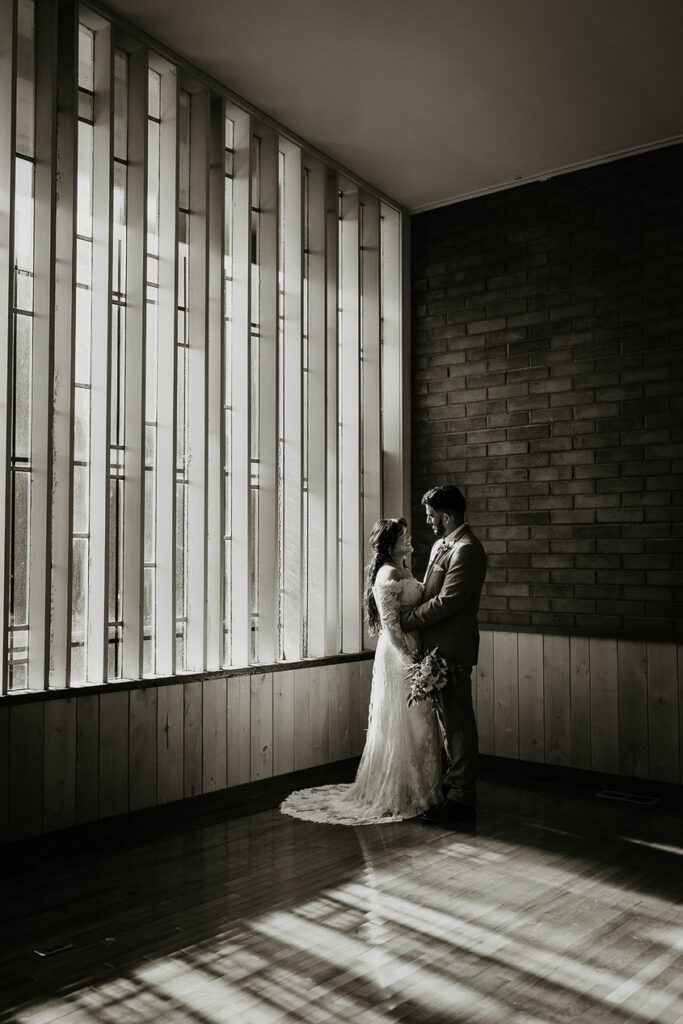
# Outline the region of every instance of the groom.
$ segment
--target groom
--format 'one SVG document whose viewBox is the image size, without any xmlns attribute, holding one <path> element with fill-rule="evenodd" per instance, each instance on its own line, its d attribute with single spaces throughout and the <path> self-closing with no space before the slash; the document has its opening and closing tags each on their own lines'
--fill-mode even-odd
<svg viewBox="0 0 683 1024">
<path fill-rule="evenodd" d="M 433 545 L 425 577 L 422 604 L 401 611 L 401 627 L 405 632 L 420 631 L 425 650 L 438 649 L 448 662 L 451 678 L 439 695 L 448 742 L 451 764 L 444 776 L 445 801 L 422 814 L 423 821 L 430 824 L 450 823 L 475 819 L 475 781 L 477 776 L 478 736 L 472 701 L 471 668 L 477 661 L 479 642 L 477 615 L 480 596 L 486 573 L 486 556 L 482 545 L 465 522 L 466 499 L 456 485 L 433 487 L 421 497 L 428 523 L 439 540 Z"/>
</svg>

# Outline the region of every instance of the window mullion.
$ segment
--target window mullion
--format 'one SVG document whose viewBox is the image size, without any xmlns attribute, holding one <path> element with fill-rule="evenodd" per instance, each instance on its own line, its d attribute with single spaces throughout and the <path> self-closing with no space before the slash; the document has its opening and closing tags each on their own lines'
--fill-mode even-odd
<svg viewBox="0 0 683 1024">
<path fill-rule="evenodd" d="M 13 284 L 14 216 L 6 215 L 0 218 L 0 408 L 2 415 L 0 426 L 0 556 L 0 626 L 2 633 L 2 694 L 6 693 L 8 686 L 8 651 L 10 564 L 10 456 L 12 440 L 11 421 L 11 370 L 13 327 Z M 0 6 L 0 37 L 5 41 L 0 51 L 0 209 L 8 212 L 14 210 L 15 200 L 16 56 L 17 14 L 15 0 Z"/>
<path fill-rule="evenodd" d="M 145 307 L 147 287 L 146 252 L 147 233 L 148 115 L 148 53 L 144 46 L 130 54 L 128 65 L 128 146 L 126 276 L 126 326 L 124 431 L 125 445 L 124 463 L 125 483 L 123 511 L 124 533 L 122 674 L 128 678 L 141 678 L 143 674 L 143 642 L 145 419 L 144 407 L 146 383 L 146 324 Z"/>
<path fill-rule="evenodd" d="M 283 190 L 284 216 L 284 266 L 283 270 L 284 320 L 284 356 L 282 370 L 284 384 L 283 437 L 284 446 L 283 491 L 284 528 L 281 542 L 283 546 L 282 611 L 282 652 L 286 661 L 298 661 L 302 655 L 302 499 L 303 477 L 302 469 L 303 441 L 302 423 L 303 329 L 302 305 L 303 207 L 303 189 L 301 149 L 291 144 L 284 144 L 284 177 Z"/>
<path fill-rule="evenodd" d="M 326 527 L 327 523 L 326 488 L 327 425 L 326 421 L 327 311 L 326 295 L 327 291 L 325 247 L 326 243 L 326 191 L 327 169 L 320 164 L 308 169 L 307 206 L 308 233 L 305 242 L 307 251 L 308 337 L 308 376 L 307 399 L 308 464 L 307 471 L 308 509 L 304 532 L 308 539 L 308 587 L 307 600 L 308 643 L 307 654 L 312 657 L 325 655 L 326 609 Z"/>
<path fill-rule="evenodd" d="M 381 212 L 382 278 L 381 284 L 382 348 L 381 386 L 382 390 L 382 490 L 383 512 L 385 516 L 398 514 L 397 510 L 410 508 L 409 479 L 409 419 L 410 385 L 407 344 L 404 340 L 402 326 L 409 312 L 402 309 L 402 249 L 404 244 L 401 214 L 382 203 Z"/>
<path fill-rule="evenodd" d="M 28 684 L 31 689 L 45 689 L 48 685 L 49 562 L 50 558 L 48 505 L 51 473 L 49 442 L 50 426 L 50 394 L 55 307 L 55 218 L 57 74 L 57 43 L 58 13 L 56 5 L 40 3 L 36 6 L 36 134 L 35 207 L 35 237 L 42 242 L 34 247 L 34 313 L 33 332 L 31 446 L 31 499 L 29 589 L 29 643 Z"/>
<path fill-rule="evenodd" d="M 156 601 L 156 672 L 160 675 L 175 675 L 176 659 L 176 423 L 177 342 L 178 182 L 178 155 L 179 93 L 175 68 L 168 66 L 162 70 L 160 84 L 161 95 L 159 216 L 157 430 Z"/>
<path fill-rule="evenodd" d="M 259 318 L 257 338 L 251 341 L 259 346 L 258 415 L 258 565 L 258 614 L 257 661 L 271 663 L 277 659 L 277 587 L 276 582 L 278 511 L 278 278 L 279 267 L 278 252 L 279 195 L 278 180 L 278 135 L 269 134 L 260 139 L 259 180 Z"/>
<path fill-rule="evenodd" d="M 328 169 L 326 176 L 325 216 L 326 222 L 324 250 L 326 299 L 326 466 L 325 587 L 325 655 L 336 655 L 340 650 L 340 635 L 341 623 L 339 593 L 340 560 L 339 555 L 339 424 L 339 320 L 338 316 L 339 272 L 339 228 L 337 175 Z"/>
<path fill-rule="evenodd" d="M 70 685 L 72 598 L 72 543 L 71 534 L 73 467 L 73 433 L 75 313 L 77 200 L 78 22 L 78 3 L 68 3 L 59 7 L 58 23 L 57 138 L 57 178 L 62 183 L 56 198 L 55 234 L 55 290 L 52 400 L 52 468 L 51 506 L 50 685 L 58 687 Z"/>
<path fill-rule="evenodd" d="M 379 202 L 363 192 L 361 196 L 361 224 L 362 366 L 362 487 L 364 563 L 370 558 L 369 539 L 372 526 L 381 516 L 381 394 L 380 349 L 380 241 Z M 400 506 L 389 514 L 395 516 L 401 515 Z M 368 636 L 364 645 L 368 646 Z"/>
<path fill-rule="evenodd" d="M 95 32 L 92 231 L 92 291 L 90 413 L 90 510 L 89 535 L 87 681 L 93 683 L 106 682 L 108 674 L 109 469 L 110 457 L 111 292 L 112 282 L 112 256 L 111 252 L 114 66 L 113 33 L 110 25 Z"/>
<path fill-rule="evenodd" d="M 208 298 L 207 323 L 206 389 L 207 403 L 206 501 L 207 505 L 206 534 L 207 553 L 206 564 L 206 668 L 214 672 L 223 665 L 223 623 L 224 613 L 222 580 L 224 519 L 223 510 L 223 468 L 224 452 L 222 422 L 222 400 L 224 315 L 225 174 L 225 104 L 222 98 L 215 98 L 211 101 L 209 129 L 208 266 L 207 276 Z"/>
<path fill-rule="evenodd" d="M 233 596 L 227 628 L 231 639 L 231 662 L 243 666 L 249 663 L 251 627 L 249 547 L 250 497 L 250 406 L 249 368 L 251 299 L 251 116 L 234 107 L 233 245 L 233 255 L 231 369 L 231 394 L 225 404 L 230 406 L 231 490 L 230 527 L 231 567 L 231 592 Z"/>
<path fill-rule="evenodd" d="M 191 96 L 190 203 L 189 228 L 189 338 L 186 407 L 188 420 L 187 453 L 187 548 L 185 556 L 187 596 L 186 670 L 203 671 L 206 666 L 206 627 L 207 507 L 206 497 L 207 405 L 208 269 L 209 263 L 209 151 L 210 95 L 207 90 L 200 90 Z"/>
<path fill-rule="evenodd" d="M 360 498 L 361 489 L 360 328 L 360 207 L 358 188 L 345 181 L 342 186 L 340 229 L 341 233 L 340 258 L 340 311 L 341 327 L 339 372 L 340 376 L 340 543 L 342 555 L 341 575 L 342 593 L 342 648 L 346 653 L 361 649 L 361 614 L 360 601 L 362 573 L 361 503 Z"/>
</svg>

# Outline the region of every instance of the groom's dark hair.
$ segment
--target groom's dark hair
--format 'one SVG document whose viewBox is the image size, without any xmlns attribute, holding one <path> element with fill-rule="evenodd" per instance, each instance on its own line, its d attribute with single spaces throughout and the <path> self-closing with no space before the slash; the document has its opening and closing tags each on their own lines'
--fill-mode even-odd
<svg viewBox="0 0 683 1024">
<path fill-rule="evenodd" d="M 421 500 L 422 506 L 430 505 L 436 512 L 451 513 L 460 519 L 464 519 L 466 508 L 466 501 L 464 496 L 456 485 L 444 485 L 432 488 L 425 493 Z"/>
</svg>

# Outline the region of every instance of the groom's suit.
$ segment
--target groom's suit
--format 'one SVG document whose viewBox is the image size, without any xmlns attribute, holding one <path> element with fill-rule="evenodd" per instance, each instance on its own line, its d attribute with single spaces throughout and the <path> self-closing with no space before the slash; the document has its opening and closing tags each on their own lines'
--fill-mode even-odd
<svg viewBox="0 0 683 1024">
<path fill-rule="evenodd" d="M 452 764 L 444 778 L 447 798 L 469 805 L 475 803 L 475 782 L 477 774 L 478 740 L 471 691 L 471 667 L 477 663 L 479 640 L 477 617 L 480 596 L 486 573 L 486 557 L 482 544 L 465 523 L 447 538 L 434 544 L 424 581 L 423 602 L 415 607 L 401 611 L 401 626 L 405 632 L 419 630 L 426 651 L 437 647 L 447 660 L 454 678 L 440 694 Z"/>
</svg>

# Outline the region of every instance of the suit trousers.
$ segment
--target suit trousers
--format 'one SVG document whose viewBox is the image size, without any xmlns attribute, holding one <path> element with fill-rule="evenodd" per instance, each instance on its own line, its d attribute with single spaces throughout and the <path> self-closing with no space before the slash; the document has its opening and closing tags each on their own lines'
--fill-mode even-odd
<svg viewBox="0 0 683 1024">
<path fill-rule="evenodd" d="M 439 694 L 451 762 L 444 775 L 443 784 L 444 792 L 447 798 L 468 805 L 474 805 L 476 801 L 476 780 L 478 773 L 478 734 L 472 699 L 471 669 L 464 672 L 460 669 Z"/>
</svg>

